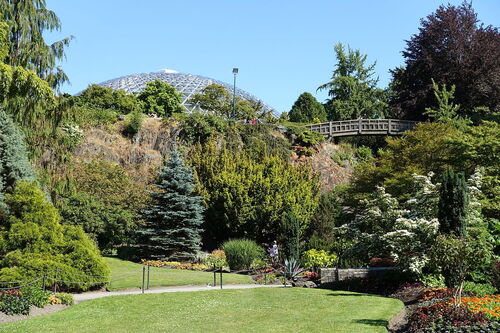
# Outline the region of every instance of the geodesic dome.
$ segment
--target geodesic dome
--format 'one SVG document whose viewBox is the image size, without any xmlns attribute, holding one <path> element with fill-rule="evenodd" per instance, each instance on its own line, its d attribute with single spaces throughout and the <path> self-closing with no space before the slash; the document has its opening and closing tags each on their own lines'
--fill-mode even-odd
<svg viewBox="0 0 500 333">
<path fill-rule="evenodd" d="M 182 95 L 182 106 L 191 111 L 195 107 L 189 103 L 190 96 L 200 92 L 200 90 L 211 84 L 216 84 L 223 85 L 232 95 L 233 89 L 233 85 L 210 78 L 197 75 L 182 73 L 169 69 L 163 69 L 157 72 L 134 74 L 109 80 L 98 84 L 99 86 L 111 88 L 115 90 L 123 90 L 129 93 L 137 93 L 142 91 L 145 87 L 147 83 L 159 79 L 170 84 L 178 90 Z M 263 106 L 263 111 L 274 111 L 271 107 L 264 102 L 253 95 L 241 89 L 236 88 L 236 96 L 247 100 L 260 101 Z"/>
</svg>

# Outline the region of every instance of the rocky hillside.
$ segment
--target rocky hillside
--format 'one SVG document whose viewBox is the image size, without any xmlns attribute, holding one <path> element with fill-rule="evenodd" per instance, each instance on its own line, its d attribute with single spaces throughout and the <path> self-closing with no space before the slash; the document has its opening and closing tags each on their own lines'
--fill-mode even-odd
<svg viewBox="0 0 500 333">
<path fill-rule="evenodd" d="M 294 163 L 309 163 L 313 170 L 319 174 L 322 189 L 326 191 L 331 189 L 337 185 L 348 183 L 353 171 L 353 164 L 347 161 L 341 165 L 331 157 L 340 152 L 345 153 L 343 147 L 329 142 L 324 142 L 314 147 L 314 153 L 310 156 L 292 154 L 292 159 Z"/>
<path fill-rule="evenodd" d="M 86 129 L 83 140 L 74 151 L 75 159 L 82 161 L 89 161 L 95 159 L 100 159 L 119 164 L 129 171 L 130 175 L 138 181 L 148 179 L 151 175 L 151 171 L 161 164 L 163 159 L 176 143 L 179 131 L 178 123 L 174 122 L 166 123 L 157 118 L 145 118 L 139 132 L 131 138 L 121 135 L 121 129 L 124 124 L 118 123 L 111 129 L 103 129 L 94 127 Z M 327 142 L 314 146 L 310 157 L 293 151 L 291 157 L 292 163 L 300 164 L 305 163 L 310 165 L 314 171 L 319 174 L 321 185 L 325 191 L 337 185 L 344 184 L 348 182 L 353 170 L 352 164 L 348 162 L 339 164 L 331 157 L 340 152 L 344 152 L 343 147 Z"/>
</svg>

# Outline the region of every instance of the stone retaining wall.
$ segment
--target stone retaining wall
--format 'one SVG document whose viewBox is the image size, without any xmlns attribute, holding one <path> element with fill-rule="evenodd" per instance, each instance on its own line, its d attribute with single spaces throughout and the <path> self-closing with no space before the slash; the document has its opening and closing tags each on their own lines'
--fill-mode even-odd
<svg viewBox="0 0 500 333">
<path fill-rule="evenodd" d="M 341 281 L 353 278 L 361 278 L 376 277 L 380 276 L 384 274 L 388 271 L 395 270 L 395 267 L 372 267 L 368 268 L 352 268 L 344 269 L 326 268 L 322 268 L 320 271 L 321 283 L 326 283 L 330 282 Z"/>
</svg>

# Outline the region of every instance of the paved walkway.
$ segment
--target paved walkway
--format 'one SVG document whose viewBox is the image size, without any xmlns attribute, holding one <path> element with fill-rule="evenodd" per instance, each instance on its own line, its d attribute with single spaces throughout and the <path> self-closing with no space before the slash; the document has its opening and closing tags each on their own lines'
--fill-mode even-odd
<svg viewBox="0 0 500 333">
<path fill-rule="evenodd" d="M 77 303 L 88 300 L 112 296 L 142 294 L 142 290 L 139 289 L 135 290 L 125 290 L 106 292 L 102 291 L 88 292 L 77 294 L 73 294 L 74 299 L 76 304 Z M 153 287 L 148 290 L 145 290 L 145 294 L 165 293 L 170 292 L 188 292 L 197 291 L 216 290 L 220 290 L 220 286 L 213 287 L 211 286 L 174 286 L 170 287 Z M 248 284 L 235 284 L 233 285 L 229 284 L 227 285 L 223 285 L 223 289 L 246 289 L 268 287 L 284 287 L 281 285 L 270 285 Z"/>
</svg>

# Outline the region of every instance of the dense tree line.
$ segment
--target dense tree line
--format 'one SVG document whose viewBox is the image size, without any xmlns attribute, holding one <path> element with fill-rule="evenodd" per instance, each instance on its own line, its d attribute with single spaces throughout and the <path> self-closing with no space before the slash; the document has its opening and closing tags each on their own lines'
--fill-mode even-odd
<svg viewBox="0 0 500 333">
<path fill-rule="evenodd" d="M 500 99 L 499 87 L 500 55 L 500 33 L 497 27 L 481 23 L 471 3 L 465 1 L 459 5 L 442 5 L 433 13 L 421 20 L 420 30 L 406 41 L 406 47 L 402 52 L 404 59 L 404 65 L 391 70 L 392 80 L 386 89 L 377 88 L 378 79 L 375 74 L 375 63 L 367 64 L 367 56 L 360 51 L 340 44 L 333 46 L 337 63 L 332 73 L 330 81 L 322 85 L 317 89 L 328 91 L 328 97 L 324 104 L 329 120 L 355 119 L 359 117 L 368 118 L 385 118 L 394 117 L 402 119 L 425 120 L 429 118 L 428 108 L 435 108 L 439 101 L 436 98 L 436 86 L 452 89 L 455 97 L 454 104 L 459 106 L 458 115 L 468 117 L 476 121 L 483 119 L 491 120 L 498 116 Z M 304 121 L 303 118 L 290 118 L 291 121 Z M 312 118 L 306 120 L 311 123 Z"/>
</svg>

